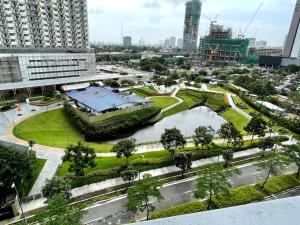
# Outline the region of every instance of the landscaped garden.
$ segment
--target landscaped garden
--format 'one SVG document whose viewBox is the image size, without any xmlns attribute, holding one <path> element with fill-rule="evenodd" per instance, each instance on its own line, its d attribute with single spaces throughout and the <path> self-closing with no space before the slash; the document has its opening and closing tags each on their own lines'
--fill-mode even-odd
<svg viewBox="0 0 300 225">
<path fill-rule="evenodd" d="M 129 92 L 133 93 L 140 97 L 147 98 L 145 97 L 149 97 L 158 93 L 157 92 L 155 89 L 156 88 L 145 86 L 140 88 L 129 90 Z"/>
<path fill-rule="evenodd" d="M 163 109 L 175 104 L 178 102 L 178 99 L 177 99 L 173 97 L 168 97 L 168 96 L 166 97 L 152 97 L 148 99 L 152 101 L 153 101 L 156 107 L 161 108 L 159 109 Z"/>
</svg>

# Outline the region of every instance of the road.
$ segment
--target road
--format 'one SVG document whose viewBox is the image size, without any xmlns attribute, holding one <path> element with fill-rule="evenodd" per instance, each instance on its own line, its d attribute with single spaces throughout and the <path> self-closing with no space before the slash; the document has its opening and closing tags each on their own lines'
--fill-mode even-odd
<svg viewBox="0 0 300 225">
<path fill-rule="evenodd" d="M 87 213 L 84 217 L 82 221 L 84 224 L 95 225 L 110 225 L 127 223 L 131 221 L 134 217 L 134 215 L 126 210 L 125 206 L 126 202 L 126 196 L 121 196 L 121 197 L 105 202 L 100 203 L 92 206 L 87 209 Z M 159 189 L 164 198 L 165 199 L 158 203 L 154 201 L 156 206 L 156 210 L 164 209 L 181 204 L 194 200 L 193 195 L 193 190 L 196 182 L 196 178 L 192 178 L 163 186 Z M 233 188 L 245 185 L 246 184 L 252 184 L 262 180 L 267 176 L 267 170 L 258 171 L 254 165 L 249 164 L 238 167 L 242 173 L 241 175 L 235 175 L 231 176 L 229 180 L 233 187 Z M 296 166 L 290 166 L 283 170 L 284 171 L 279 171 L 279 174 L 284 174 L 291 173 L 296 171 Z M 141 219 L 145 217 L 145 213 L 140 213 L 137 215 L 137 219 Z M 295 193 L 299 194 L 300 190 Z"/>
</svg>

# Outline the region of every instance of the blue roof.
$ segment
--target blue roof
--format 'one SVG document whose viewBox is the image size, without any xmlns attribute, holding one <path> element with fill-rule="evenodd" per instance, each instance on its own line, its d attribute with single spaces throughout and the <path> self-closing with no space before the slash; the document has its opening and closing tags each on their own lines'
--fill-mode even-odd
<svg viewBox="0 0 300 225">
<path fill-rule="evenodd" d="M 83 90 L 74 90 L 67 92 L 67 95 L 71 98 L 86 106 L 91 109 L 96 110 L 94 111 L 100 112 L 115 108 L 119 106 L 120 106 L 131 103 L 136 104 L 142 104 L 150 101 L 136 96 L 130 95 L 126 96 L 122 94 L 118 93 L 115 93 L 110 90 L 106 88 L 98 87 L 91 86 Z"/>
</svg>

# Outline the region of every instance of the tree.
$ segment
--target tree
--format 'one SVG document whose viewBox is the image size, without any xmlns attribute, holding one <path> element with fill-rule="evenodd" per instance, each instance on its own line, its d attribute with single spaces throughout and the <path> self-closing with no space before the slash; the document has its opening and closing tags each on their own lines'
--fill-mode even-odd
<svg viewBox="0 0 300 225">
<path fill-rule="evenodd" d="M 244 130 L 250 134 L 252 134 L 252 137 L 251 142 L 253 142 L 254 136 L 257 135 L 260 137 L 264 137 L 266 133 L 265 132 L 267 128 L 267 123 L 260 117 L 253 117 L 251 120 L 244 129 Z"/>
<path fill-rule="evenodd" d="M 234 154 L 233 150 L 229 149 L 224 150 L 222 152 L 222 156 L 225 162 L 224 167 L 227 168 L 229 163 L 230 160 L 231 162 L 232 158 L 233 160 Z"/>
<path fill-rule="evenodd" d="M 300 176 L 300 144 L 298 143 L 299 144 L 292 145 L 285 147 L 285 153 L 290 160 L 291 161 L 296 164 L 298 168 L 297 177 L 299 180 Z"/>
<path fill-rule="evenodd" d="M 133 155 L 133 154 L 136 150 L 136 146 L 135 144 L 136 140 L 134 139 L 125 139 L 127 140 L 122 140 L 120 141 L 114 146 L 112 151 L 117 153 L 116 154 L 117 158 L 121 158 L 123 155 L 126 159 L 126 167 L 128 167 L 128 158 Z"/>
<path fill-rule="evenodd" d="M 32 151 L 32 149 L 35 144 L 36 143 L 32 140 L 29 140 L 28 143 L 29 150 Z"/>
<path fill-rule="evenodd" d="M 150 212 L 154 211 L 155 207 L 150 201 L 150 197 L 156 198 L 159 202 L 163 198 L 161 194 L 158 189 L 159 185 L 160 186 L 158 181 L 154 179 L 151 179 L 151 175 L 149 174 L 145 174 L 142 180 L 138 181 L 133 187 L 129 188 L 128 192 L 127 193 L 127 198 L 128 200 L 126 204 L 127 209 L 135 213 L 138 211 L 144 212 L 145 211 L 147 215 L 147 219 L 148 221 L 149 217 Z"/>
<path fill-rule="evenodd" d="M 67 161 L 71 163 L 69 168 L 69 172 L 75 172 L 76 177 L 77 176 L 84 176 L 84 169 L 88 167 L 94 168 L 96 165 L 94 161 L 96 157 L 96 155 L 94 149 L 86 146 L 81 142 L 77 142 L 79 143 L 75 146 L 76 145 L 69 145 L 66 150 L 64 155 L 63 160 L 65 163 Z"/>
<path fill-rule="evenodd" d="M 211 126 L 207 127 L 203 126 L 201 126 L 195 129 L 195 135 L 193 137 L 194 142 L 197 147 L 198 147 L 199 143 L 202 147 L 202 151 L 205 145 L 207 145 L 211 144 L 214 137 L 214 132 L 215 132 Z"/>
<path fill-rule="evenodd" d="M 202 171 L 197 180 L 197 183 L 194 192 L 194 197 L 199 199 L 203 199 L 207 197 L 208 197 L 208 204 L 207 209 L 210 209 L 212 205 L 212 196 L 216 195 L 216 197 L 224 195 L 228 195 L 230 192 L 231 185 L 228 181 L 228 178 L 231 176 L 232 172 L 237 172 L 237 170 L 224 170 L 222 169 L 224 168 L 211 166 L 206 169 Z"/>
<path fill-rule="evenodd" d="M 174 158 L 175 166 L 181 169 L 182 171 L 182 178 L 185 172 L 190 169 L 191 169 L 192 165 L 192 153 L 190 152 L 179 152 L 181 153 L 177 153 Z"/>
<path fill-rule="evenodd" d="M 271 150 L 275 145 L 277 141 L 274 138 L 268 137 L 269 138 L 261 139 L 258 144 L 258 148 L 262 150 L 262 156 L 264 156 L 264 154 L 267 150 Z"/>
<path fill-rule="evenodd" d="M 256 165 L 258 168 L 258 170 L 262 170 L 264 169 L 268 170 L 267 175 L 262 185 L 261 184 L 261 189 L 262 191 L 266 183 L 270 177 L 270 175 L 277 175 L 278 169 L 282 169 L 287 165 L 289 164 L 288 160 L 286 156 L 281 154 L 277 154 L 276 150 L 272 150 L 268 156 L 268 158 L 262 158 L 258 161 Z"/>
<path fill-rule="evenodd" d="M 227 141 L 227 146 L 230 142 L 231 143 L 235 146 L 239 145 L 240 147 L 243 143 L 243 137 L 240 132 L 236 129 L 232 122 L 228 122 L 228 123 L 223 124 L 218 132 L 219 136 L 225 140 L 223 141 Z"/>
<path fill-rule="evenodd" d="M 47 210 L 44 210 L 40 212 L 35 215 L 36 223 L 36 224 L 49 225 L 80 225 L 82 224 L 81 220 L 86 211 L 83 210 L 84 206 L 83 204 L 81 207 L 75 206 L 68 206 L 68 204 L 66 200 L 64 195 L 56 195 L 51 199 L 49 199 Z"/>
<path fill-rule="evenodd" d="M 179 129 L 175 128 L 171 129 L 165 129 L 165 131 L 161 136 L 161 142 L 165 149 L 169 151 L 172 158 L 174 156 L 176 149 L 185 147 L 186 141 L 184 137 L 181 133 Z"/>
<path fill-rule="evenodd" d="M 121 172 L 121 177 L 125 182 L 128 181 L 129 188 L 131 186 L 131 182 L 133 182 L 137 177 L 139 173 L 138 171 L 130 169 L 128 169 L 126 170 Z"/>
<path fill-rule="evenodd" d="M 43 196 L 47 198 L 48 199 L 52 199 L 57 195 L 62 195 L 66 198 L 64 199 L 69 199 L 71 196 L 71 184 L 70 180 L 66 179 L 62 178 L 64 177 L 54 176 L 51 180 L 49 179 L 46 180 L 46 184 L 45 185 L 42 189 Z"/>
<path fill-rule="evenodd" d="M 6 201 L 6 195 L 12 191 L 12 184 L 15 183 L 16 187 L 19 189 L 23 182 L 32 179 L 35 166 L 36 162 L 35 154 L 29 154 L 29 155 L 25 152 L 19 151 L 11 147 L 7 147 L 0 145 L 0 203 L 0 209 Z"/>
</svg>

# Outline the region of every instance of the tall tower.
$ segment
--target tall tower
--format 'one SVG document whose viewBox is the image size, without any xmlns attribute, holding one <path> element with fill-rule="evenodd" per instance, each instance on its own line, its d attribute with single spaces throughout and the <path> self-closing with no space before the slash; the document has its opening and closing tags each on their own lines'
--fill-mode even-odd
<svg viewBox="0 0 300 225">
<path fill-rule="evenodd" d="M 183 50 L 184 50 L 189 53 L 196 53 L 197 47 L 198 32 L 201 13 L 202 3 L 198 0 L 188 0 L 186 4 L 185 18 L 184 22 L 183 43 Z"/>
<path fill-rule="evenodd" d="M 300 0 L 297 0 L 294 13 L 291 24 L 290 28 L 285 44 L 284 48 L 283 57 L 290 58 L 300 58 Z"/>
</svg>

